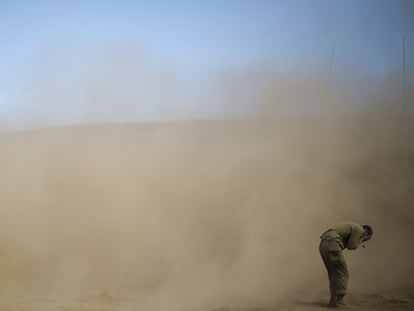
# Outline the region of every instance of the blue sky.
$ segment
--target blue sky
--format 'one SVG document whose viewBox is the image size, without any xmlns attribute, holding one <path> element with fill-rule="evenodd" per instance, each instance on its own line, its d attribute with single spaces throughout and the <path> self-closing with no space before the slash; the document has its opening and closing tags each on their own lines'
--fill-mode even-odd
<svg viewBox="0 0 414 311">
<path fill-rule="evenodd" d="M 334 50 L 333 68 L 358 67 L 361 71 L 382 76 L 401 67 L 401 38 L 406 37 L 407 62 L 412 65 L 414 50 L 414 2 L 409 0 L 312 0 L 269 1 L 265 0 L 159 1 L 87 1 L 42 1 L 0 0 L 0 87 L 0 120 L 19 120 L 24 113 L 27 119 L 27 102 L 33 98 L 23 96 L 27 89 L 34 90 L 33 78 L 50 65 L 45 59 L 55 59 L 54 74 L 62 67 L 62 71 L 58 76 L 62 84 L 65 80 L 63 68 L 67 58 L 59 58 L 63 53 L 71 59 L 71 71 L 94 59 L 95 53 L 102 58 L 105 50 L 127 50 L 145 55 L 145 63 L 150 63 L 145 74 L 150 75 L 152 70 L 163 78 L 169 67 L 185 81 L 202 81 L 213 72 L 232 70 L 245 70 L 256 67 L 271 67 L 278 71 L 327 72 Z M 87 100 L 77 97 L 82 104 L 72 107 L 75 111 L 72 122 L 82 114 L 82 106 Z M 131 71 L 140 67 L 135 63 Z M 79 75 L 72 72 L 72 80 Z M 36 109 L 36 104 L 31 104 L 30 109 Z M 36 97 L 37 102 L 43 99 Z M 83 71 L 82 76 L 88 75 Z"/>
</svg>

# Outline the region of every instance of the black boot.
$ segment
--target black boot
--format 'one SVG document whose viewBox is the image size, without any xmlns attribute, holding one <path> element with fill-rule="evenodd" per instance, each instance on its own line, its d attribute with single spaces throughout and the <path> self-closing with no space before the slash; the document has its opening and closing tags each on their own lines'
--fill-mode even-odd
<svg viewBox="0 0 414 311">
<path fill-rule="evenodd" d="M 336 308 L 337 306 L 337 295 L 333 294 L 331 294 L 330 300 L 328 306 L 331 308 Z"/>
<path fill-rule="evenodd" d="M 338 306 L 344 306 L 346 305 L 344 301 L 345 294 L 340 294 L 342 295 L 337 295 L 336 300 L 337 307 Z"/>
</svg>

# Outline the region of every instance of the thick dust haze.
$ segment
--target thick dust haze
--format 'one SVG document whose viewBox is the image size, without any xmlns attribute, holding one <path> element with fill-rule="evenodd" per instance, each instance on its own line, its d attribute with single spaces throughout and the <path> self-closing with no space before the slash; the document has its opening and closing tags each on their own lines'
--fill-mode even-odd
<svg viewBox="0 0 414 311">
<path fill-rule="evenodd" d="M 0 244 L 1 258 L 0 273 L 2 298 L 63 296 L 82 297 L 96 293 L 143 300 L 147 309 L 171 310 L 206 309 L 228 304 L 251 305 L 270 305 L 277 299 L 328 290 L 327 276 L 318 252 L 319 234 L 337 223 L 348 221 L 372 224 L 375 236 L 364 249 L 346 253 L 351 273 L 350 289 L 357 292 L 413 291 L 414 283 L 409 273 L 413 263 L 414 141 L 414 122 L 409 109 L 404 111 L 398 79 L 390 77 L 384 92 L 377 81 L 337 77 L 329 79 L 325 74 L 308 75 L 257 70 L 223 74 L 207 87 L 197 86 L 198 94 L 188 92 L 172 69 L 167 71 L 152 68 L 132 52 L 99 60 L 80 72 L 69 65 L 63 76 L 58 66 L 40 63 L 45 72 L 28 84 L 27 108 L 28 126 L 51 126 L 50 120 L 71 122 L 82 115 L 81 122 L 90 121 L 111 122 L 142 113 L 145 101 L 150 101 L 154 110 L 164 107 L 165 116 L 179 117 L 181 112 L 206 106 L 188 106 L 189 101 L 215 102 L 222 114 L 210 110 L 210 115 L 220 116 L 222 120 L 145 123 L 119 123 L 49 128 L 0 133 Z M 177 111 L 166 104 L 182 100 L 186 104 Z M 83 112 L 70 114 L 72 105 L 85 105 Z M 360 95 L 371 81 L 370 91 Z"/>
<path fill-rule="evenodd" d="M 412 118 L 389 114 L 374 116 L 285 118 L 243 121 L 212 121 L 84 126 L 4 133 L 0 136 L 1 258 L 0 272 L 2 297 L 25 295 L 85 295 L 96 292 L 138 297 L 161 309 L 219 306 L 223 304 L 268 304 L 281 297 L 327 289 L 326 274 L 317 249 L 320 233 L 342 220 L 372 224 L 376 233 L 365 249 L 347 253 L 351 274 L 351 288 L 357 292 L 412 290 L 414 285 L 409 273 L 414 259 L 413 249 L 414 153 Z"/>
</svg>

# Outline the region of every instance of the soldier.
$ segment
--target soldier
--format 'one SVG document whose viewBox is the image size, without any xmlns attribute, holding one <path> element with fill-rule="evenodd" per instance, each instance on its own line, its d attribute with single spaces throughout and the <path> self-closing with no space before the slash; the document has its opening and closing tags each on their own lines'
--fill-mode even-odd
<svg viewBox="0 0 414 311">
<path fill-rule="evenodd" d="M 344 297 L 346 293 L 348 280 L 349 276 L 347 267 L 344 256 L 342 252 L 345 248 L 352 250 L 356 249 L 362 242 L 368 241 L 372 237 L 373 233 L 371 226 L 367 225 L 362 225 L 350 222 L 346 222 L 324 232 L 321 236 L 321 240 L 319 250 L 325 266 L 328 272 L 330 291 L 331 295 L 330 299 L 329 306 L 333 308 L 339 307 L 344 305 Z"/>
</svg>

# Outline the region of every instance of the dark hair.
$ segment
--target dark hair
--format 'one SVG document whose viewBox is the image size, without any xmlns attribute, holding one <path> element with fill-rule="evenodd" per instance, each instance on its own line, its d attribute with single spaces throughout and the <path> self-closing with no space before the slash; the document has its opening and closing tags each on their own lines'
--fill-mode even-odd
<svg viewBox="0 0 414 311">
<path fill-rule="evenodd" d="M 368 235 L 370 237 L 374 236 L 373 235 L 373 230 L 371 226 L 369 225 L 365 225 L 367 224 L 363 225 L 362 226 L 364 230 Z"/>
</svg>

